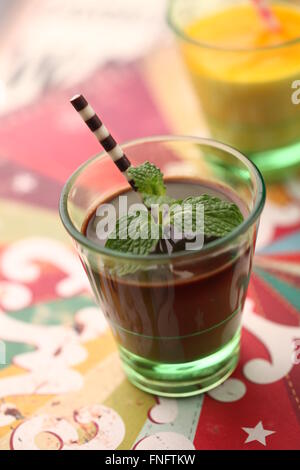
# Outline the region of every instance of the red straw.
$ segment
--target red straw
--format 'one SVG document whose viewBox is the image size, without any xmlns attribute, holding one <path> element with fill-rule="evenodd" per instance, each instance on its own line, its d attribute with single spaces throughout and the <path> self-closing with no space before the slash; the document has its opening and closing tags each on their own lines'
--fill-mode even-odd
<svg viewBox="0 0 300 470">
<path fill-rule="evenodd" d="M 272 11 L 271 8 L 266 0 L 252 0 L 252 2 L 254 6 L 258 12 L 260 16 L 268 28 L 269 29 L 273 31 L 278 31 L 280 28 L 280 24 L 276 16 Z"/>
</svg>

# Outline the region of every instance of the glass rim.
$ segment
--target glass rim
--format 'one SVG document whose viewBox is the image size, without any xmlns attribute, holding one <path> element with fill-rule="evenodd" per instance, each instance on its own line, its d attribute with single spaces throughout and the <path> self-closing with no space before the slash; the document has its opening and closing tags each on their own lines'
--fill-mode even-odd
<svg viewBox="0 0 300 470">
<path fill-rule="evenodd" d="M 130 253 L 126 253 L 106 248 L 90 240 L 77 229 L 73 223 L 70 217 L 67 206 L 69 193 L 78 176 L 89 166 L 97 160 L 101 160 L 105 158 L 110 158 L 105 151 L 95 155 L 78 167 L 71 175 L 66 182 L 62 190 L 59 203 L 59 212 L 61 220 L 65 228 L 72 238 L 85 247 L 92 251 L 112 258 L 125 259 L 132 261 L 151 261 L 151 262 L 175 259 L 198 255 L 204 255 L 223 247 L 240 235 L 244 233 L 253 225 L 260 215 L 263 209 L 266 197 L 266 190 L 264 180 L 259 170 L 251 160 L 236 149 L 213 139 L 184 135 L 158 135 L 126 141 L 120 144 L 123 148 L 129 148 L 135 145 L 152 142 L 188 142 L 203 145 L 211 146 L 217 149 L 225 151 L 244 163 L 248 168 L 252 175 L 254 174 L 257 188 L 255 198 L 255 202 L 253 208 L 241 224 L 226 236 L 211 242 L 199 250 L 182 251 L 169 254 L 134 255 Z"/>
<path fill-rule="evenodd" d="M 212 44 L 205 42 L 200 41 L 193 38 L 188 34 L 184 32 L 183 28 L 179 27 L 173 20 L 174 20 L 173 14 L 174 4 L 177 0 L 169 0 L 167 12 L 166 16 L 167 22 L 173 32 L 180 38 L 191 44 L 201 47 L 204 49 L 208 49 L 216 51 L 229 52 L 233 53 L 236 52 L 257 52 L 270 51 L 279 49 L 295 45 L 300 43 L 300 36 L 293 39 L 276 44 L 267 46 L 243 48 L 244 47 L 225 47 Z"/>
</svg>

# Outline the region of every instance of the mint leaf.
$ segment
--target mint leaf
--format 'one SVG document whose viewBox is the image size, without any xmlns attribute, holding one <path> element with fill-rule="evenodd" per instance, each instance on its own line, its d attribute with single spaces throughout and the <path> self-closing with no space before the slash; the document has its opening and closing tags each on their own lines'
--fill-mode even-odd
<svg viewBox="0 0 300 470">
<path fill-rule="evenodd" d="M 130 167 L 128 171 L 128 175 L 133 179 L 136 187 L 138 191 L 143 195 L 152 195 L 161 196 L 165 195 L 166 189 L 163 180 L 163 175 L 159 168 L 147 161 L 146 162 L 137 167 Z"/>
<path fill-rule="evenodd" d="M 106 242 L 105 247 L 113 250 L 120 251 L 124 253 L 131 253 L 137 255 L 145 255 L 150 253 L 155 246 L 159 237 L 159 227 L 155 223 L 150 213 L 145 210 L 139 212 L 135 215 L 126 215 L 117 220 L 115 229 L 110 234 Z"/>
<path fill-rule="evenodd" d="M 125 253 L 131 253 L 135 255 L 147 255 L 154 249 L 160 237 L 161 229 L 155 222 L 149 211 L 145 210 L 140 212 L 135 215 L 126 215 L 118 219 L 115 229 L 110 234 L 105 245 L 108 248 Z M 141 271 L 152 269 L 151 265 L 140 262 L 116 259 L 118 260 L 107 260 L 106 266 L 110 274 L 121 277 Z"/>
<path fill-rule="evenodd" d="M 183 200 L 181 204 L 175 204 L 170 207 L 170 222 L 181 231 L 192 232 L 199 233 L 203 231 L 204 235 L 208 237 L 223 237 L 227 235 L 243 221 L 243 216 L 236 204 L 228 202 L 216 197 L 205 194 L 198 197 L 189 197 Z M 197 216 L 197 208 L 200 203 L 203 207 L 204 215 L 204 221 L 199 219 L 199 211 Z"/>
</svg>

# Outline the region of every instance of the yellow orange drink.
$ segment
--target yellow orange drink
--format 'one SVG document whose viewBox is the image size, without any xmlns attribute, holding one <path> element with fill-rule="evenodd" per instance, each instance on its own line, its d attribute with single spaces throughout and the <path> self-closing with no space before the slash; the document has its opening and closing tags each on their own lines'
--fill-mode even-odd
<svg viewBox="0 0 300 470">
<path fill-rule="evenodd" d="M 228 1 L 172 0 L 169 19 L 180 38 L 180 47 L 202 106 L 209 127 L 213 137 L 238 148 L 249 155 L 263 169 L 282 168 L 300 163 L 300 107 L 291 96 L 297 92 L 292 85 L 300 78 L 300 2 L 271 2 L 272 10 L 280 22 L 280 29 L 274 31 L 266 27 L 251 2 Z"/>
</svg>

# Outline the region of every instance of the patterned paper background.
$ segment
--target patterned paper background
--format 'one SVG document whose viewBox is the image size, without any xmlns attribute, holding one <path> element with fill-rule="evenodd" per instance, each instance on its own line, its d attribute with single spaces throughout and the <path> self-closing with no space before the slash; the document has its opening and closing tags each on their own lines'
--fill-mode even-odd
<svg viewBox="0 0 300 470">
<path fill-rule="evenodd" d="M 39 83 L 31 84 L 30 94 L 21 101 L 18 96 L 28 86 L 28 78 L 14 68 L 12 48 L 4 43 L 8 77 L 16 73 L 17 81 L 6 82 L 0 124 L 0 361 L 6 351 L 6 363 L 0 366 L 0 449 L 281 449 L 300 449 L 300 186 L 297 177 L 287 183 L 269 187 L 266 207 L 262 217 L 254 268 L 244 313 L 241 359 L 237 370 L 222 386 L 202 396 L 179 400 L 154 397 L 135 388 L 125 379 L 113 340 L 102 314 L 94 304 L 85 275 L 59 220 L 57 206 L 62 185 L 72 171 L 98 148 L 68 103 L 68 98 L 77 90 L 83 91 L 98 110 L 119 141 L 152 134 L 178 133 L 204 135 L 206 131 L 183 68 L 172 43 L 162 27 L 150 37 L 165 37 L 165 42 L 158 48 L 154 39 L 122 56 L 115 55 L 113 62 L 103 58 L 75 80 L 55 82 L 44 88 Z M 19 34 L 24 34 L 32 2 L 27 2 L 20 20 Z M 29 57 L 41 58 L 45 49 L 33 52 L 23 43 Z M 104 9 L 108 2 L 100 2 Z M 67 65 L 71 71 L 75 63 Z M 96 61 L 93 49 L 92 62 Z"/>
</svg>

